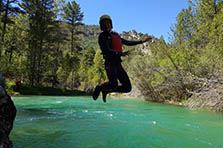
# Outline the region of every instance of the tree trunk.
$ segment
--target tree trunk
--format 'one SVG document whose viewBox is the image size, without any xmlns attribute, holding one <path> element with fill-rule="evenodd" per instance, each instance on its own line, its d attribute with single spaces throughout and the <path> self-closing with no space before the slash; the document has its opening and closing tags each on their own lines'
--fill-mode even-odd
<svg viewBox="0 0 223 148">
<path fill-rule="evenodd" d="M 7 0 L 7 2 L 5 10 L 4 21 L 3 20 L 4 25 L 3 23 L 2 34 L 2 43 L 4 41 L 4 37 L 7 25 L 8 21 L 8 16 L 9 2 L 10 4 L 9 0 Z"/>
<path fill-rule="evenodd" d="M 59 41 L 58 43 L 57 49 L 56 54 L 57 52 L 55 59 L 55 66 L 53 72 L 53 78 L 52 87 L 56 87 L 55 86 L 57 83 L 57 74 L 56 73 L 58 69 L 59 63 L 58 65 L 58 60 L 60 45 Z"/>
<path fill-rule="evenodd" d="M 10 52 L 9 55 L 10 53 L 9 60 L 10 65 L 12 62 L 13 49 L 15 47 L 11 46 L 10 48 Z"/>
<path fill-rule="evenodd" d="M 2 30 L 2 36 L 1 39 L 3 45 L 4 42 L 4 38 L 7 25 L 8 21 L 8 13 L 9 5 L 10 1 L 8 0 L 7 1 L 5 11 L 4 19 L 3 24 L 4 22 Z M 1 44 L 0 51 L 0 56 L 1 58 L 2 50 L 2 46 Z"/>
<path fill-rule="evenodd" d="M 34 83 L 36 71 L 36 58 L 37 52 L 36 54 L 36 49 L 35 45 L 36 46 L 34 42 L 35 42 L 34 40 L 32 44 L 32 41 L 30 41 L 29 50 L 30 48 L 30 56 L 28 60 L 29 60 L 28 63 L 30 63 L 29 68 L 29 79 L 31 83 L 32 86 L 34 86 L 34 84 L 35 82 Z"/>
<path fill-rule="evenodd" d="M 74 48 L 74 31 L 73 27 L 74 23 L 74 18 L 72 18 L 72 25 L 71 34 L 72 32 L 71 41 L 71 54 L 73 52 Z"/>
<path fill-rule="evenodd" d="M 38 60 L 37 58 L 38 62 L 37 65 L 38 63 L 37 68 L 37 83 L 40 84 L 41 78 L 41 74 L 42 76 L 41 72 L 42 74 L 41 65 L 42 59 L 42 55 L 43 49 L 42 51 L 43 45 L 43 39 L 41 39 L 38 53 Z"/>
<path fill-rule="evenodd" d="M 3 10 L 2 8 L 3 6 L 3 2 L 4 1 L 0 0 L 0 16 Z"/>
</svg>

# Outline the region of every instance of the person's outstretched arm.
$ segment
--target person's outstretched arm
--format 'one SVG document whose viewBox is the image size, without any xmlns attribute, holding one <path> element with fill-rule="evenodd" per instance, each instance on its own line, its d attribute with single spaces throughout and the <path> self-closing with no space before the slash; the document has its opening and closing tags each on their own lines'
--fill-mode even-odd
<svg viewBox="0 0 223 148">
<path fill-rule="evenodd" d="M 122 40 L 122 44 L 130 46 L 136 45 L 144 43 L 148 41 L 152 41 L 152 37 L 150 35 L 149 37 L 143 40 L 128 40 L 121 38 Z"/>
</svg>

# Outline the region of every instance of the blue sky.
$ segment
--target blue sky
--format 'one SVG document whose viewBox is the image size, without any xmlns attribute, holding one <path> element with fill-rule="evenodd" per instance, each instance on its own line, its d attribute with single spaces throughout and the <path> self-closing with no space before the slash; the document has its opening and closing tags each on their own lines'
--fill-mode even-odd
<svg viewBox="0 0 223 148">
<path fill-rule="evenodd" d="M 81 10 L 84 14 L 84 18 L 83 22 L 88 25 L 98 25 L 98 22 L 101 15 L 106 14 L 110 15 L 113 21 L 113 30 L 114 30 L 120 33 L 124 31 L 129 31 L 134 29 L 138 32 L 145 33 L 152 35 L 159 38 L 162 34 L 167 42 L 169 37 L 168 33 L 171 33 L 170 28 L 176 21 L 176 17 L 179 12 L 184 8 L 188 8 L 188 0 L 76 0 L 77 3 L 80 4 Z"/>
</svg>

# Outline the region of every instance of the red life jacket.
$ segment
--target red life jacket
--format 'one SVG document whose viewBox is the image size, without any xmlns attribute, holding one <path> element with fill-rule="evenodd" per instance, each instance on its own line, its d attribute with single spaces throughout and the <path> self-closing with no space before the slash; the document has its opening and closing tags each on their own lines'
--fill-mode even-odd
<svg viewBox="0 0 223 148">
<path fill-rule="evenodd" d="M 116 34 L 112 33 L 111 35 L 112 41 L 112 49 L 117 51 L 122 52 L 122 43 L 120 35 L 115 33 Z"/>
</svg>

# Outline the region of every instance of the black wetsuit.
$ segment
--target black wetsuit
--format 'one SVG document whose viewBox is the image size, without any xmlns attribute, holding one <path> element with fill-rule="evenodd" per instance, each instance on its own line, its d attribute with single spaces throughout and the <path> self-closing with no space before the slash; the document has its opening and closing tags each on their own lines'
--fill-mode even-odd
<svg viewBox="0 0 223 148">
<path fill-rule="evenodd" d="M 126 72 L 123 68 L 121 64 L 121 56 L 122 52 L 117 51 L 114 49 L 112 49 L 112 39 L 111 35 L 114 34 L 118 34 L 114 32 L 102 32 L 99 36 L 98 42 L 104 58 L 105 60 L 105 68 L 109 82 L 106 82 L 100 85 L 103 91 L 112 92 L 130 92 L 132 88 L 131 85 L 129 78 Z M 141 39 L 140 41 L 131 41 L 120 38 L 122 43 L 122 44 L 130 46 L 133 45 L 141 44 L 142 43 Z M 121 85 L 122 86 L 118 86 L 118 80 L 120 81 Z"/>
</svg>

